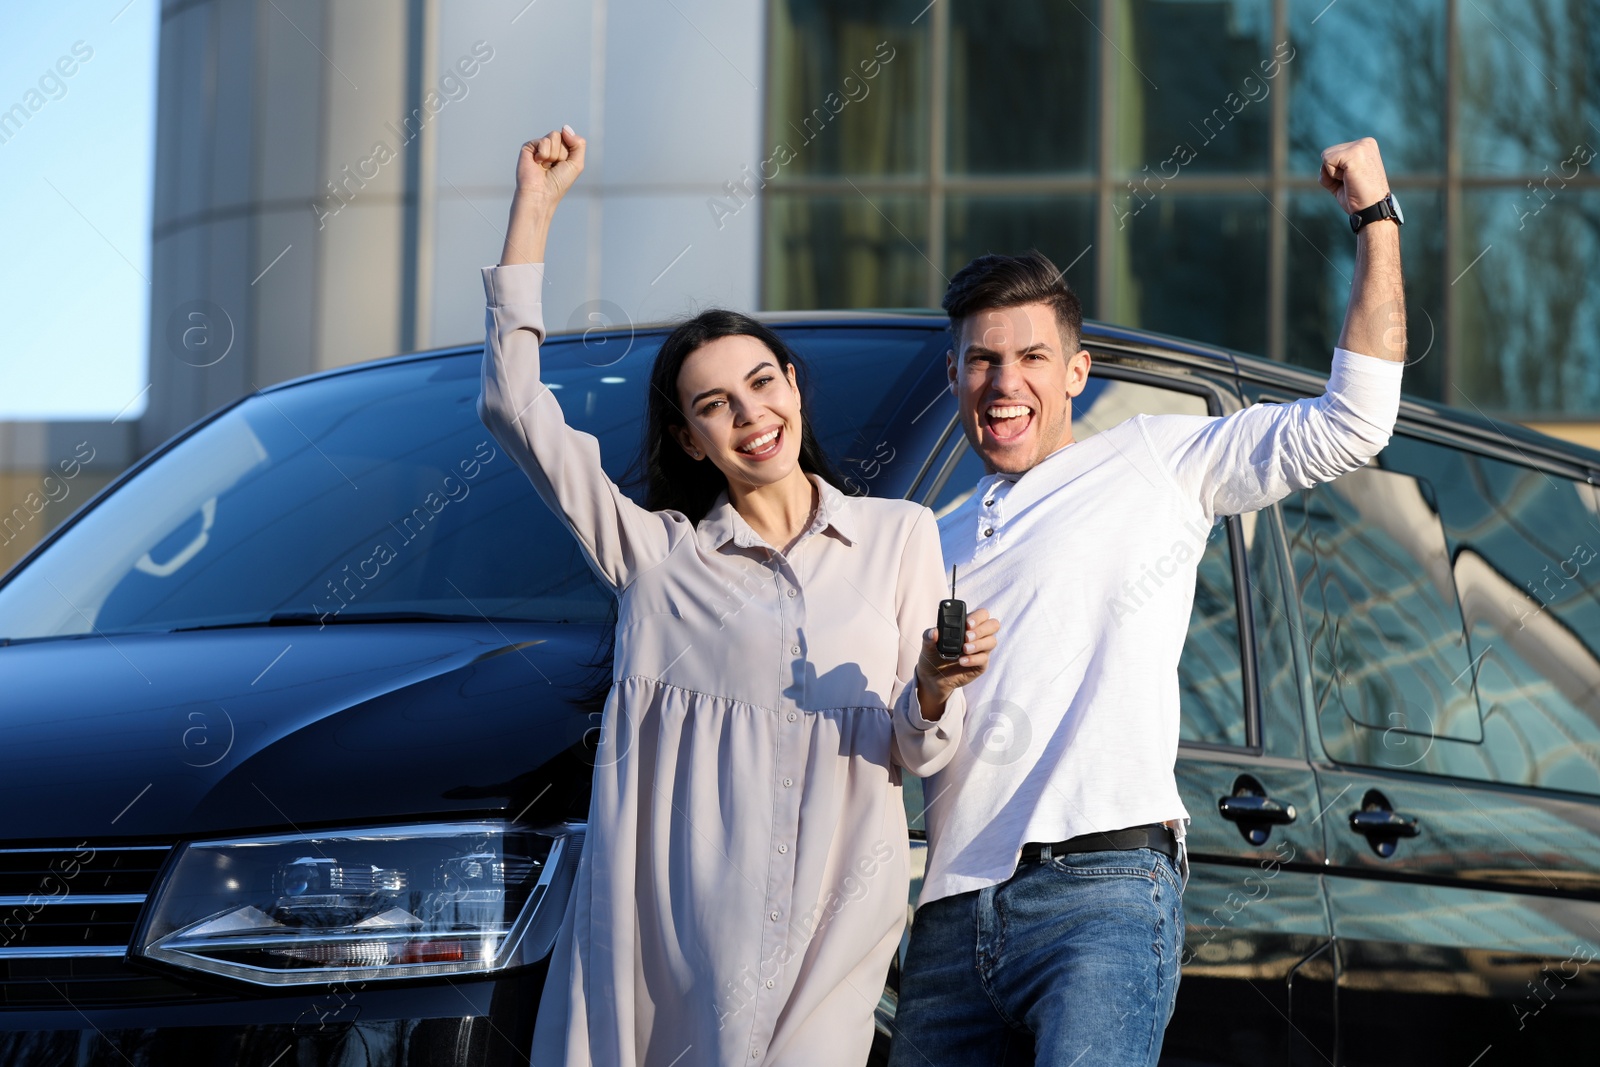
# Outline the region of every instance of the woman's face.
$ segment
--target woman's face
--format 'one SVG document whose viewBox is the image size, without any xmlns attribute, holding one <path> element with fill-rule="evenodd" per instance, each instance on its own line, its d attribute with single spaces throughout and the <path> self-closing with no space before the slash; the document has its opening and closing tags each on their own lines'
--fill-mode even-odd
<svg viewBox="0 0 1600 1067">
<path fill-rule="evenodd" d="M 678 377 L 678 404 L 687 424 L 676 431 L 680 444 L 693 459 L 710 459 L 730 482 L 754 486 L 773 484 L 797 470 L 802 429 L 799 395 L 793 365 L 785 372 L 777 357 L 761 341 L 749 336 L 736 335 L 717 339 L 697 349 L 686 358 Z"/>
</svg>

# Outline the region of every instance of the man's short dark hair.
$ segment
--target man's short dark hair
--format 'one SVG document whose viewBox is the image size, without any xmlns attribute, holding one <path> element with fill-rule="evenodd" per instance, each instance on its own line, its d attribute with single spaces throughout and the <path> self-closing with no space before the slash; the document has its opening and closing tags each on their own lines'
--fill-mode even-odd
<svg viewBox="0 0 1600 1067">
<path fill-rule="evenodd" d="M 1047 257 L 1035 249 L 1018 256 L 988 254 L 972 260 L 950 280 L 942 305 L 949 316 L 952 335 L 958 341 L 965 318 L 987 311 L 1012 308 L 1037 303 L 1048 305 L 1055 311 L 1065 354 L 1075 353 L 1079 347 L 1083 319 L 1081 302 L 1062 277 L 1063 272 Z"/>
</svg>

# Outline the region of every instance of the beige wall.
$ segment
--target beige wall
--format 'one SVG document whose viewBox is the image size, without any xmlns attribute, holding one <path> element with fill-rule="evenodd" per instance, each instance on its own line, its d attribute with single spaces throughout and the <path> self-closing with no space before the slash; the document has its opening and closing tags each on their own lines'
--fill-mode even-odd
<svg viewBox="0 0 1600 1067">
<path fill-rule="evenodd" d="M 133 461 L 133 423 L 13 422 L 0 424 L 0 574 L 5 571 Z"/>
<path fill-rule="evenodd" d="M 0 473 L 0 575 L 4 573 L 50 532 L 115 477 L 115 472 L 85 471 L 68 483 L 56 478 L 47 486 L 42 472 L 16 473 Z"/>
<path fill-rule="evenodd" d="M 719 231 L 705 203 L 760 158 L 765 6 L 744 0 L 588 0 L 584 4 L 514 0 L 162 0 L 152 257 L 148 408 L 139 420 L 96 426 L 109 445 L 60 502 L 40 505 L 46 474 L 71 453 L 75 424 L 0 424 L 0 520 L 22 506 L 9 540 L 0 532 L 0 566 L 7 566 L 115 473 L 186 426 L 260 386 L 399 351 L 482 339 L 481 266 L 498 260 L 519 143 L 567 121 L 590 138 L 590 168 L 552 234 L 545 312 L 552 329 L 659 320 L 715 303 L 753 310 L 757 299 L 759 212 L 743 211 Z M 419 135 L 406 143 L 403 121 L 418 106 L 428 115 Z M 361 174 L 379 141 L 397 155 Z"/>
<path fill-rule="evenodd" d="M 516 148 L 523 140 L 568 121 L 590 138 L 589 170 L 561 214 L 552 237 L 544 307 L 551 329 L 668 319 L 717 303 L 751 310 L 758 305 L 760 209 L 741 211 L 719 227 L 706 202 L 762 157 L 762 100 L 765 82 L 765 5 L 742 0 L 590 0 L 579 4 L 513 0 L 163 0 L 153 236 L 149 407 L 142 419 L 99 428 L 123 445 L 101 451 L 95 476 L 101 480 L 209 412 L 263 385 L 400 350 L 477 341 L 482 331 L 481 267 L 499 256 Z M 0 425 L 0 519 L 41 490 L 45 473 L 70 452 L 72 429 Z M 2 565 L 88 495 L 75 484 L 66 502 L 46 506 L 0 549 Z M 1600 448 L 1600 423 L 1535 424 L 1558 437 Z M 358 172 L 380 141 L 398 154 L 366 178 Z M 418 105 L 429 117 L 410 144 L 395 130 Z"/>
<path fill-rule="evenodd" d="M 467 4 L 425 0 L 165 0 L 161 36 L 149 412 L 141 421 L 140 446 L 147 449 L 213 409 L 261 385 L 403 350 L 479 340 L 482 332 L 481 266 L 498 260 L 518 145 L 566 121 L 589 137 L 589 168 L 552 233 L 545 313 L 552 329 L 674 317 L 715 302 L 753 310 L 757 299 L 759 212 L 742 212 L 720 229 L 705 203 L 760 158 L 764 40 L 763 6 L 742 0 L 592 0 L 584 4 L 491 0 Z M 206 355 L 234 346 L 213 366 L 174 343 L 173 320 L 200 302 L 219 338 Z M 404 119 L 421 107 L 420 135 L 406 141 Z M 589 316 L 605 300 L 601 321 Z"/>
</svg>

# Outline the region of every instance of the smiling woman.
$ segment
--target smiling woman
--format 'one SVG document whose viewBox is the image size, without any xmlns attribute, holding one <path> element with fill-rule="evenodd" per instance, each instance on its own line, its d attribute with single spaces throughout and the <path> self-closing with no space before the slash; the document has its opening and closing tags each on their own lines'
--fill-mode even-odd
<svg viewBox="0 0 1600 1067">
<path fill-rule="evenodd" d="M 901 774 L 931 774 L 954 756 L 965 709 L 959 688 L 983 672 L 998 624 L 976 610 L 957 659 L 942 660 L 927 634 L 943 591 L 943 567 L 932 514 L 911 502 L 846 497 L 812 430 L 798 361 L 774 331 L 736 311 L 710 310 L 672 330 L 656 356 L 647 396 L 644 505 L 632 501 L 605 475 L 594 439 L 573 429 L 541 374 L 543 249 L 556 206 L 583 169 L 585 142 L 566 127 L 522 147 L 503 261 L 483 270 L 489 324 L 478 413 L 580 545 L 591 567 L 618 599 L 611 681 L 601 718 L 585 852 L 539 1006 L 532 1059 L 543 1064 L 630 1066 L 693 1057 L 695 1063 L 770 1065 L 863 1062 L 873 1037 L 873 1000 L 835 992 L 876 987 L 900 940 L 909 878 Z"/>
</svg>

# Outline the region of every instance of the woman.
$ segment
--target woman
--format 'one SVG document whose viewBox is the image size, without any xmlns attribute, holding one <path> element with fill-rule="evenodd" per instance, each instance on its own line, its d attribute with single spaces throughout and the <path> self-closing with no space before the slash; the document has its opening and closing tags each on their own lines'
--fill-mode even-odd
<svg viewBox="0 0 1600 1067">
<path fill-rule="evenodd" d="M 873 1008 L 905 921 L 908 878 L 899 768 L 932 774 L 952 757 L 964 710 L 958 689 L 983 671 L 999 625 L 980 610 L 970 618 L 964 656 L 945 663 L 929 638 L 945 578 L 932 513 L 911 502 L 846 498 L 833 483 L 803 414 L 795 364 L 783 341 L 757 322 L 731 312 L 706 312 L 673 332 L 656 358 L 647 428 L 650 509 L 634 504 L 603 474 L 595 439 L 571 429 L 538 374 L 544 245 L 556 205 L 583 169 L 585 142 L 566 127 L 522 148 L 502 265 L 484 270 L 489 325 L 479 414 L 578 539 L 595 570 L 619 597 L 614 662 L 593 787 L 588 835 L 536 1023 L 533 1063 L 630 1067 L 862 1063 L 871 1043 Z"/>
</svg>

